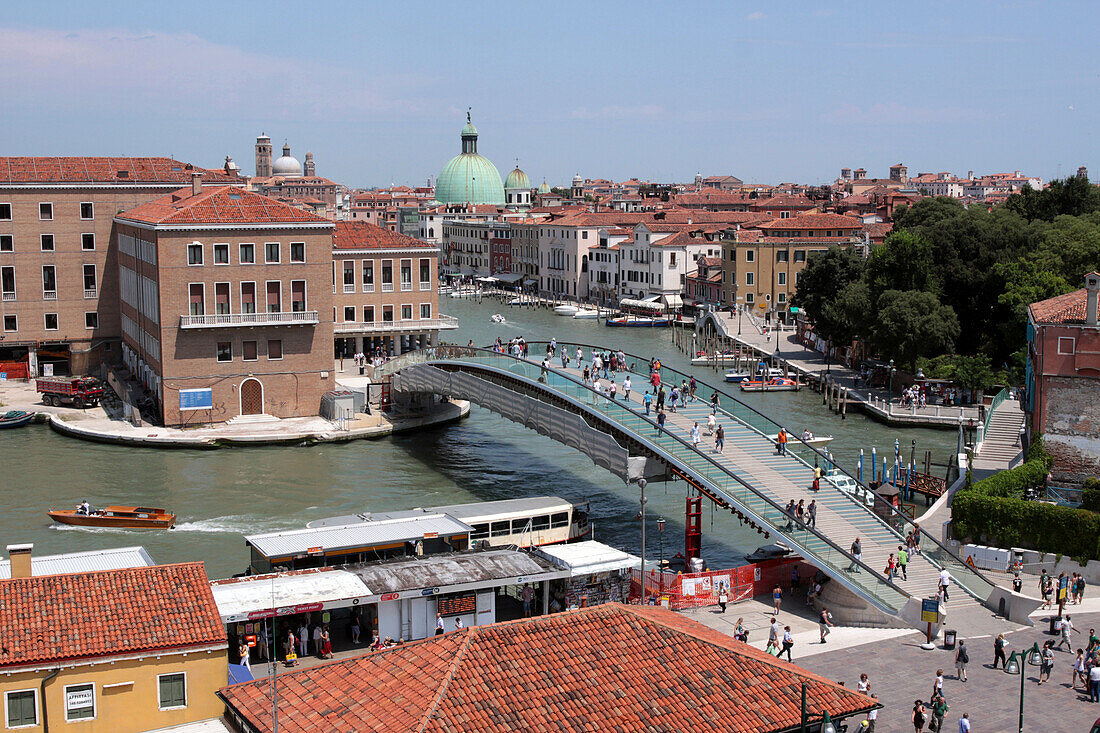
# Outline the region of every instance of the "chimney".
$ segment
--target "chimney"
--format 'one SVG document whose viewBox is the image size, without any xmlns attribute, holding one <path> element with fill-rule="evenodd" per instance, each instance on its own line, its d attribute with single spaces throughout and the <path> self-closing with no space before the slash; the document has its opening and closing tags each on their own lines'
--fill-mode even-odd
<svg viewBox="0 0 1100 733">
<path fill-rule="evenodd" d="M 1086 325 L 1093 327 L 1098 326 L 1098 300 L 1100 300 L 1100 272 L 1094 271 L 1085 276 L 1086 298 Z"/>
<path fill-rule="evenodd" d="M 194 170 L 191 174 L 191 179 L 192 195 L 197 196 L 202 192 L 202 173 Z"/>
<path fill-rule="evenodd" d="M 12 544 L 7 546 L 10 562 L 10 575 L 11 579 L 24 578 L 32 577 L 31 560 L 32 556 L 33 544 Z"/>
</svg>

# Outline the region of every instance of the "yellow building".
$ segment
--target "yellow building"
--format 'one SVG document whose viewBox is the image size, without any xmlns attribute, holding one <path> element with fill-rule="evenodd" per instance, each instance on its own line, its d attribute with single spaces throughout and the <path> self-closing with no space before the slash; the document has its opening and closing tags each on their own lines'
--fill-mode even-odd
<svg viewBox="0 0 1100 733">
<path fill-rule="evenodd" d="M 0 694 L 3 699 L 4 729 L 27 731 L 78 731 L 82 733 L 132 733 L 219 717 L 224 709 L 214 692 L 227 682 L 227 641 L 202 562 L 58 575 L 31 577 L 29 545 L 11 545 L 11 580 L 0 580 Z"/>
</svg>

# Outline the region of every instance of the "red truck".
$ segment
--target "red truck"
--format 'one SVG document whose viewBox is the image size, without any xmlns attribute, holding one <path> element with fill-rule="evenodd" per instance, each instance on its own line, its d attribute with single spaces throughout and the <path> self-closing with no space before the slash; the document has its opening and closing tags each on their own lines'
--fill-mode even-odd
<svg viewBox="0 0 1100 733">
<path fill-rule="evenodd" d="M 96 405 L 100 400 L 104 392 L 102 384 L 95 377 L 78 376 L 76 377 L 41 377 L 36 380 L 36 391 L 43 395 L 42 399 L 45 405 L 59 406 L 70 403 L 79 408 Z"/>
</svg>

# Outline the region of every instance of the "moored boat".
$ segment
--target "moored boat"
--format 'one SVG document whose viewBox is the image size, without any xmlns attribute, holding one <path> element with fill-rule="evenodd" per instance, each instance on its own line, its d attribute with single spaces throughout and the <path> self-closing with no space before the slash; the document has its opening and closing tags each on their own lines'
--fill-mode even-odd
<svg viewBox="0 0 1100 733">
<path fill-rule="evenodd" d="M 806 439 L 790 433 L 789 441 L 793 443 L 802 443 L 811 446 L 822 446 L 832 441 L 834 436 L 812 436 Z M 772 434 L 767 436 L 774 444 L 778 438 L 778 434 Z"/>
<path fill-rule="evenodd" d="M 737 383 L 752 379 L 752 373 L 745 371 L 728 370 L 724 376 L 724 382 Z"/>
<path fill-rule="evenodd" d="M 643 316 L 621 316 L 621 317 L 606 319 L 605 324 L 612 327 L 661 327 L 670 325 L 672 319 L 665 317 L 658 318 Z"/>
<path fill-rule="evenodd" d="M 733 351 L 716 354 L 708 354 L 701 352 L 696 355 L 691 361 L 692 366 L 705 366 L 717 364 L 725 365 L 726 364 L 735 363 L 739 358 L 737 354 Z"/>
<path fill-rule="evenodd" d="M 553 310 L 556 315 L 565 316 L 572 316 L 577 313 L 579 309 L 578 306 L 572 305 L 564 304 L 555 307 Z"/>
<path fill-rule="evenodd" d="M 600 314 L 598 310 L 594 309 L 580 308 L 571 316 L 575 319 L 594 319 L 598 318 Z"/>
<path fill-rule="evenodd" d="M 493 314 L 490 319 L 495 323 L 505 323 L 505 317 L 500 314 Z"/>
<path fill-rule="evenodd" d="M 116 528 L 151 529 L 170 529 L 175 523 L 176 515 L 161 508 L 126 506 L 109 506 L 101 509 L 91 509 L 85 512 L 80 509 L 72 510 L 56 510 L 52 508 L 47 513 L 55 522 L 77 526 Z"/>
<path fill-rule="evenodd" d="M 36 414 L 35 412 L 16 411 L 9 411 L 0 416 L 0 429 L 21 427 L 30 423 L 34 418 Z"/>
<path fill-rule="evenodd" d="M 795 391 L 798 389 L 799 385 L 795 380 L 783 377 L 774 377 L 766 380 L 755 379 L 740 381 L 740 388 L 744 391 L 748 392 Z"/>
</svg>

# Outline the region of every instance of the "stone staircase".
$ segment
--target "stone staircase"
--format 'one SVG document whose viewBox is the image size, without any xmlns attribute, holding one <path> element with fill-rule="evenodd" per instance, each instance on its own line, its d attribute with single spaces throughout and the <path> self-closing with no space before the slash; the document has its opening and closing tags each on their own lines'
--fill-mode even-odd
<svg viewBox="0 0 1100 733">
<path fill-rule="evenodd" d="M 237 425 L 260 424 L 277 422 L 281 419 L 268 414 L 249 414 L 247 415 L 240 415 L 231 419 L 226 422 L 227 425 Z"/>
<path fill-rule="evenodd" d="M 984 470 L 1002 470 L 1010 467 L 1022 451 L 1020 440 L 1020 429 L 1026 418 L 1018 400 L 1005 400 L 993 413 L 974 462 L 974 468 Z"/>
</svg>

